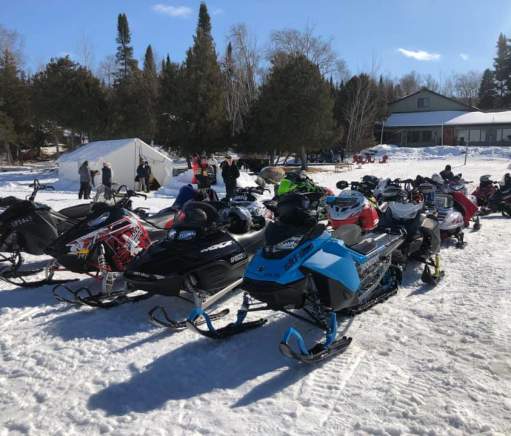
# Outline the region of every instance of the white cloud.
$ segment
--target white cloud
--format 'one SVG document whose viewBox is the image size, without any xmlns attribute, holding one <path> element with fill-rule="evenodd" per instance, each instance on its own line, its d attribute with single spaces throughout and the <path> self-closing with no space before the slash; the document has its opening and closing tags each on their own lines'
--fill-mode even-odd
<svg viewBox="0 0 511 436">
<path fill-rule="evenodd" d="M 441 55 L 437 53 L 432 53 L 422 50 L 409 50 L 401 48 L 400 49 L 399 47 L 398 52 L 407 57 L 415 59 L 421 61 L 431 61 L 440 59 Z"/>
<path fill-rule="evenodd" d="M 217 8 L 212 10 L 211 15 L 216 16 L 216 15 L 220 15 L 224 13 L 224 10 L 220 8 Z"/>
<path fill-rule="evenodd" d="M 469 60 L 469 55 L 465 53 L 460 53 L 460 55 L 459 55 L 462 60 L 467 61 Z"/>
<path fill-rule="evenodd" d="M 174 17 L 187 17 L 191 15 L 193 11 L 190 7 L 186 6 L 178 6 L 166 5 L 161 3 L 153 5 L 152 9 L 156 12 Z"/>
</svg>

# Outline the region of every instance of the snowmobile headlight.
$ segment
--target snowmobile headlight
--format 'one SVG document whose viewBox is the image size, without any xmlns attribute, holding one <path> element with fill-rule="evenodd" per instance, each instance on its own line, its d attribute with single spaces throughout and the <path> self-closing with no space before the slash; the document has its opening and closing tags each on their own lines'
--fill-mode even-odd
<svg viewBox="0 0 511 436">
<path fill-rule="evenodd" d="M 168 239 L 175 239 L 176 234 L 177 234 L 176 230 L 172 229 L 168 231 L 167 236 Z"/>
<path fill-rule="evenodd" d="M 179 240 L 189 240 L 193 239 L 196 235 L 197 234 L 195 230 L 185 230 L 178 233 L 177 238 Z"/>
</svg>

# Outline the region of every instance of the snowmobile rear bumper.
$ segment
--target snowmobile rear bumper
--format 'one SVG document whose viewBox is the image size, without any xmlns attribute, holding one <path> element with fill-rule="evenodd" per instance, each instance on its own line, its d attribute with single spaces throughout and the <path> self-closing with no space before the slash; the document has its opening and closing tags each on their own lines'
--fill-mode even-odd
<svg viewBox="0 0 511 436">
<path fill-rule="evenodd" d="M 184 276 L 179 274 L 174 274 L 166 276 L 142 273 L 134 271 L 134 272 L 125 272 L 125 278 L 128 288 L 134 290 L 142 290 L 149 293 L 175 297 L 179 296 L 184 286 Z"/>
<path fill-rule="evenodd" d="M 307 281 L 305 278 L 295 282 L 283 285 L 275 282 L 253 280 L 253 279 L 244 278 L 241 288 L 250 294 L 251 297 L 267 304 L 269 308 L 273 310 L 292 309 L 297 309 L 303 307 L 305 300 L 305 296 L 307 292 Z"/>
</svg>

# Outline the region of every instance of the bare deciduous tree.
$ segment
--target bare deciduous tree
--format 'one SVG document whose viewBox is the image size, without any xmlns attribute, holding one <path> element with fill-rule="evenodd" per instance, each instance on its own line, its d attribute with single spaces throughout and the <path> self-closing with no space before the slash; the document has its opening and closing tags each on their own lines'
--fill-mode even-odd
<svg viewBox="0 0 511 436">
<path fill-rule="evenodd" d="M 4 53 L 6 50 L 9 51 L 10 55 L 14 57 L 17 66 L 23 65 L 23 45 L 24 47 L 23 39 L 17 31 L 8 29 L 0 25 L 0 53 Z"/>
<path fill-rule="evenodd" d="M 415 71 L 411 71 L 411 72 L 401 77 L 399 84 L 402 92 L 405 96 L 413 93 L 419 90 L 421 86 L 422 79 L 420 75 Z"/>
<path fill-rule="evenodd" d="M 345 89 L 343 113 L 346 125 L 346 136 L 345 140 L 348 150 L 357 150 L 373 144 L 374 140 L 373 135 L 373 131 L 377 109 L 375 94 L 376 89 L 374 81 L 366 73 L 352 78 L 346 85 Z"/>
<path fill-rule="evenodd" d="M 231 134 L 235 135 L 244 129 L 244 120 L 257 96 L 258 89 L 257 88 L 258 76 L 260 72 L 259 64 L 260 60 L 260 56 L 255 39 L 250 37 L 247 29 L 245 25 L 241 24 L 232 27 L 228 38 L 228 46 L 226 55 L 222 65 L 223 70 L 226 83 L 226 90 L 225 99 L 227 118 L 231 125 Z"/>
<path fill-rule="evenodd" d="M 94 57 L 94 49 L 89 37 L 84 34 L 80 38 L 76 46 L 76 50 L 80 64 L 84 66 L 88 69 L 92 71 L 93 70 L 95 58 Z"/>
<path fill-rule="evenodd" d="M 477 103 L 478 94 L 482 76 L 481 72 L 473 71 L 473 70 L 466 73 L 458 74 L 454 76 L 454 85 L 456 97 L 465 103 L 472 105 Z"/>
<path fill-rule="evenodd" d="M 319 36 L 314 36 L 313 27 L 309 26 L 303 31 L 292 29 L 286 29 L 278 31 L 274 31 L 271 35 L 270 47 L 267 51 L 267 56 L 269 60 L 277 61 L 280 57 L 288 55 L 302 55 L 320 68 L 321 73 L 325 76 L 335 73 L 338 68 L 338 57 L 332 47 L 332 39 L 325 40 Z"/>
<path fill-rule="evenodd" d="M 116 72 L 117 72 L 117 67 L 116 60 L 114 55 L 108 55 L 100 64 L 97 73 L 97 75 L 103 82 L 107 87 L 111 87 L 113 85 Z"/>
</svg>

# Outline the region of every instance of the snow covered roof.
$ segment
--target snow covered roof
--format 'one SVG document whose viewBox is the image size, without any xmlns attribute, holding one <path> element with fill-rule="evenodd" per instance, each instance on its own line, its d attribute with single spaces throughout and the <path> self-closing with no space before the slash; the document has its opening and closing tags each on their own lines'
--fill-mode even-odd
<svg viewBox="0 0 511 436">
<path fill-rule="evenodd" d="M 447 125 L 473 125 L 500 124 L 511 124 L 511 111 L 503 111 L 501 112 L 469 112 L 452 119 L 445 123 Z"/>
<path fill-rule="evenodd" d="M 429 126 L 441 126 L 442 124 L 446 124 L 450 121 L 462 115 L 467 115 L 472 114 L 462 111 L 432 111 L 428 112 L 420 112 L 398 113 L 393 113 L 385 122 L 385 127 L 406 127 Z"/>
</svg>

